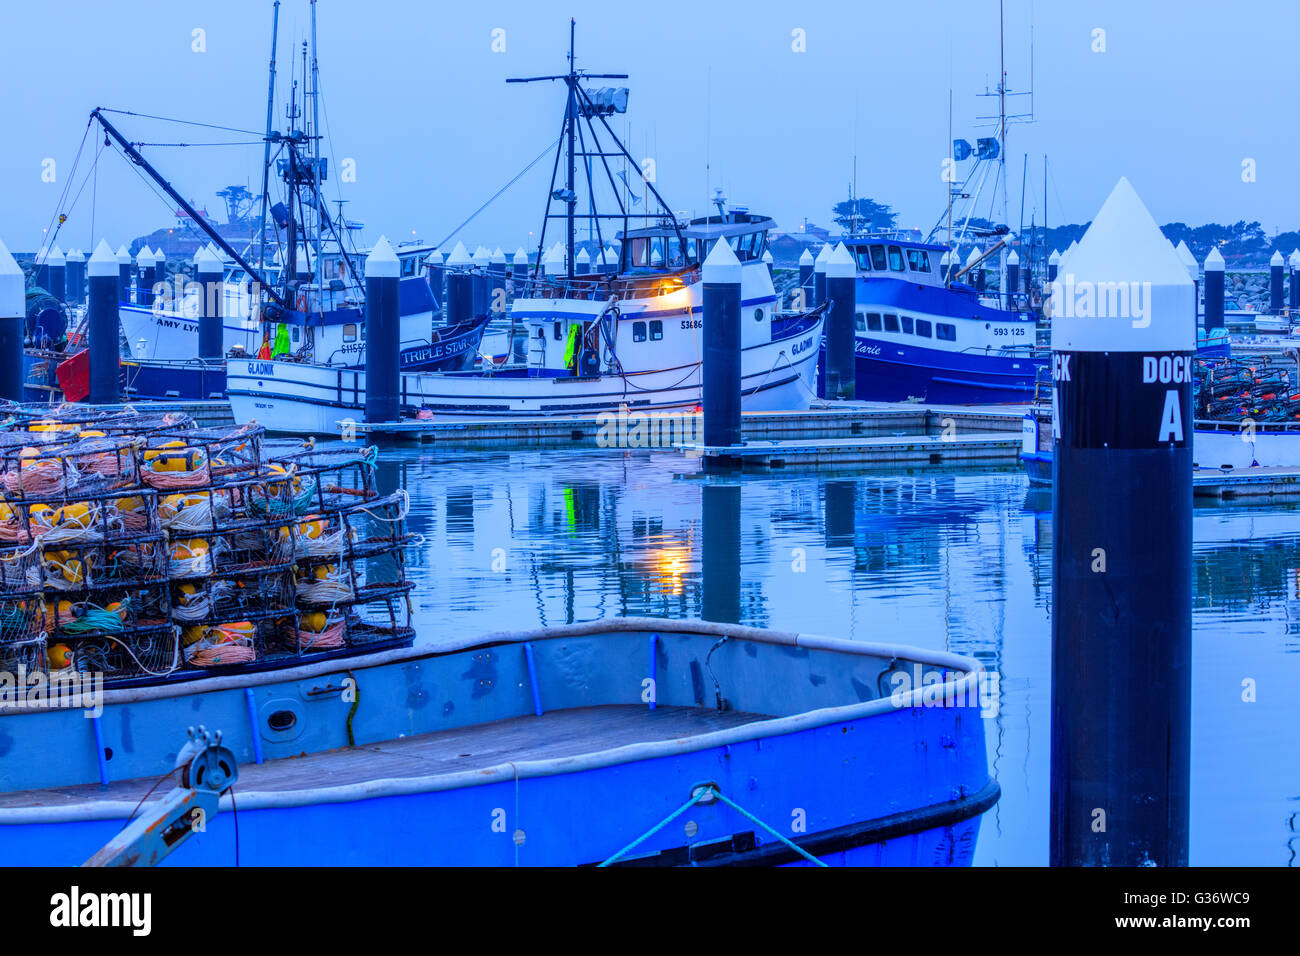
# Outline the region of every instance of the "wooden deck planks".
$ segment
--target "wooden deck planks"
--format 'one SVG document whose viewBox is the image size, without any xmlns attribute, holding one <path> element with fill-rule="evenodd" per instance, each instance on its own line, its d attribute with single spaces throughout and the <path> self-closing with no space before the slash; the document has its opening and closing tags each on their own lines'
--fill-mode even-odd
<svg viewBox="0 0 1300 956">
<path fill-rule="evenodd" d="M 345 785 L 369 780 L 437 775 L 485 769 L 504 763 L 566 757 L 603 751 L 630 744 L 673 739 L 716 731 L 769 718 L 756 714 L 661 706 L 652 712 L 645 706 L 615 705 L 548 712 L 543 717 L 528 716 L 377 743 L 241 766 L 236 791 L 283 791 Z M 58 807 L 93 801 L 139 801 L 157 778 L 140 778 L 111 783 L 108 787 L 92 784 L 0 794 L 0 808 L 41 806 Z M 151 799 L 159 797 L 176 785 L 179 774 L 159 785 Z"/>
</svg>

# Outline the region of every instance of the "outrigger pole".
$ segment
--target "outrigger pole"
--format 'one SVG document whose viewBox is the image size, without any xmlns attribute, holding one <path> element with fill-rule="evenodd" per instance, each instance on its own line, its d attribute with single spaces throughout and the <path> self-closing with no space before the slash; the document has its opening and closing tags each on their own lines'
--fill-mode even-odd
<svg viewBox="0 0 1300 956">
<path fill-rule="evenodd" d="M 259 269 L 264 268 L 265 262 L 265 228 L 269 194 L 269 172 L 271 161 L 271 146 L 273 130 L 273 119 L 278 31 L 278 20 L 280 0 L 275 0 L 273 14 L 273 25 L 268 87 L 268 92 L 261 202 L 258 237 L 259 247 Z"/>
<path fill-rule="evenodd" d="M 623 219 L 625 234 L 627 230 L 627 213 L 618 194 L 607 160 L 609 156 L 622 156 L 640 168 L 609 125 L 601 109 L 581 87 L 580 81 L 591 79 L 628 79 L 628 74 L 608 74 L 590 73 L 575 69 L 575 19 L 570 19 L 569 69 L 568 74 L 507 79 L 506 83 L 524 83 L 563 80 L 568 90 L 564 123 L 557 151 L 539 243 L 538 261 L 533 274 L 537 276 L 545 249 L 546 224 L 552 218 L 565 218 L 567 228 L 567 278 L 575 278 L 575 250 L 576 158 L 600 157 L 620 207 L 620 215 L 593 213 L 582 217 L 595 222 L 599 239 L 599 219 Z M 675 216 L 654 185 L 643 178 L 646 185 L 672 223 L 679 241 L 683 238 Z M 592 116 L 599 120 L 620 152 L 607 154 L 601 148 Z M 586 119 L 593 139 L 593 146 L 589 150 L 584 138 L 579 148 L 575 148 L 575 135 L 582 136 L 576 125 L 580 116 Z M 566 189 L 555 190 L 555 179 L 558 172 L 560 155 L 567 152 Z M 566 213 L 562 216 L 550 214 L 550 202 L 561 198 L 565 201 Z M 594 205 L 594 186 L 588 165 L 588 187 Z"/>
<path fill-rule="evenodd" d="M 259 270 L 250 265 L 143 157 L 102 114 L 98 107 L 89 115 L 101 124 L 107 135 L 117 142 L 132 162 L 141 167 L 194 222 L 207 234 L 214 244 L 229 256 L 249 275 L 255 278 L 264 292 L 277 304 L 286 309 L 293 308 L 272 287 L 264 278 Z"/>
</svg>

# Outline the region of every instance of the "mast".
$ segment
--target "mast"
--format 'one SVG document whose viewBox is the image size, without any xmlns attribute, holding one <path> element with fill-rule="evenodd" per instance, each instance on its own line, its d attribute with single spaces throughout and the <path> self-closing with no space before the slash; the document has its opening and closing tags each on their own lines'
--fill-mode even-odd
<svg viewBox="0 0 1300 956">
<path fill-rule="evenodd" d="M 567 216 L 567 262 L 566 275 L 571 280 L 575 274 L 575 206 L 576 202 L 575 181 L 575 165 L 574 144 L 576 128 L 576 93 L 577 83 L 574 68 L 574 47 L 575 19 L 571 17 L 570 29 L 569 71 L 567 79 L 568 92 L 567 107 L 567 196 L 566 200 Z"/>
<path fill-rule="evenodd" d="M 310 8 L 311 24 L 311 85 L 312 107 L 311 133 L 312 138 L 313 174 L 312 180 L 317 223 L 314 246 L 314 276 L 318 295 L 321 299 L 323 308 L 323 281 L 321 257 L 321 245 L 324 226 L 323 198 L 321 194 L 321 166 L 319 120 L 319 102 L 316 17 L 317 0 L 311 0 Z"/>
<path fill-rule="evenodd" d="M 273 11 L 273 25 L 268 87 L 266 127 L 262 184 L 262 195 L 258 234 L 259 250 L 259 271 L 265 267 L 265 229 L 269 192 L 269 171 L 271 160 L 271 145 L 273 130 L 273 110 L 276 70 L 276 56 L 278 36 L 278 20 L 280 0 L 275 0 Z"/>
</svg>

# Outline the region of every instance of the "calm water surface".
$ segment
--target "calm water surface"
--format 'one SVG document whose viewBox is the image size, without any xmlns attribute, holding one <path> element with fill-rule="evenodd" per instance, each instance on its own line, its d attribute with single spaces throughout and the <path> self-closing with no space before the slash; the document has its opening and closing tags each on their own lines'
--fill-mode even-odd
<svg viewBox="0 0 1300 956">
<path fill-rule="evenodd" d="M 986 724 L 990 762 L 1003 791 L 1001 801 L 983 818 L 976 865 L 1047 864 L 1048 850 L 1051 538 L 1050 495 L 1030 491 L 1022 473 L 837 476 L 757 475 L 719 481 L 679 475 L 695 466 L 673 453 L 509 452 L 399 450 L 381 455 L 381 483 L 412 493 L 411 529 L 425 536 L 411 560 L 420 643 L 624 615 L 698 617 L 865 640 L 907 643 L 976 657 L 1001 675 L 1000 713 Z M 1191 845 L 1192 864 L 1295 865 L 1300 837 L 1300 511 L 1270 507 L 1196 509 L 1196 603 L 1194 611 Z M 1255 701 L 1243 702 L 1243 681 L 1254 681 Z"/>
</svg>

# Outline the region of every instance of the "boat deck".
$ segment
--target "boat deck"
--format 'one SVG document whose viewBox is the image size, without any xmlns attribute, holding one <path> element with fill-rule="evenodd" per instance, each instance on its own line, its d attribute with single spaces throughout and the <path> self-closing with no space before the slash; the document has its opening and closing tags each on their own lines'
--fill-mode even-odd
<svg viewBox="0 0 1300 956">
<path fill-rule="evenodd" d="M 642 705 L 612 705 L 546 712 L 541 718 L 531 715 L 377 743 L 240 766 L 236 792 L 274 792 L 341 786 L 379 779 L 419 777 L 482 770 L 505 763 L 578 756 L 632 744 L 685 738 L 770 718 L 759 714 L 664 706 L 651 710 Z M 158 778 L 139 778 L 102 785 L 98 783 L 0 794 L 0 809 L 37 806 L 56 807 L 103 801 L 138 802 Z M 154 800 L 175 785 L 178 775 L 153 791 Z"/>
</svg>

